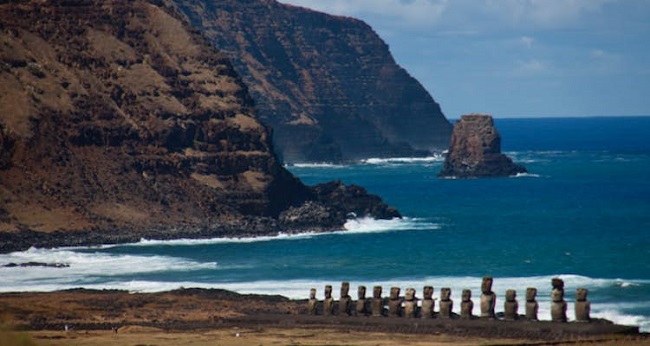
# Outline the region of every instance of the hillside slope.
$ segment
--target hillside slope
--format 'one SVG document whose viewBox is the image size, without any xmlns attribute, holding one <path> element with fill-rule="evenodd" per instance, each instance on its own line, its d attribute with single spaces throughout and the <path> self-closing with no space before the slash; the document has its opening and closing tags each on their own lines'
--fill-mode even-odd
<svg viewBox="0 0 650 346">
<path fill-rule="evenodd" d="M 361 188 L 332 183 L 318 188 L 307 187 L 282 167 L 274 154 L 268 129 L 256 119 L 251 97 L 228 60 L 161 3 L 152 1 L 51 0 L 47 1 L 18 1 L 0 6 L 0 252 L 34 245 L 47 246 L 130 241 L 145 237 L 164 238 L 267 234 L 284 230 L 341 228 L 347 212 L 387 217 L 400 215 Z"/>
<path fill-rule="evenodd" d="M 379 157 L 422 155 L 424 151 L 443 151 L 448 145 L 452 127 L 442 113 L 439 106 L 421 84 L 395 63 L 387 46 L 375 32 L 364 22 L 351 18 L 333 16 L 298 7 L 281 4 L 274 0 L 192 0 L 174 2 L 193 24 L 228 55 L 250 89 L 262 121 L 273 127 L 276 147 L 287 162 L 315 161 L 333 161 Z"/>
</svg>

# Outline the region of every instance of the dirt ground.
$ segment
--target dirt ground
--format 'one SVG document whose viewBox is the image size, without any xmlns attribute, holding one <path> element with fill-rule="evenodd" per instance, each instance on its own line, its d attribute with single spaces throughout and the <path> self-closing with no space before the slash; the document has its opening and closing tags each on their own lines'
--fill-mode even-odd
<svg viewBox="0 0 650 346">
<path fill-rule="evenodd" d="M 619 345 L 629 345 L 634 346 L 649 345 L 650 341 L 646 339 L 635 339 L 628 337 L 612 337 L 595 340 L 575 340 L 564 342 L 528 341 L 524 340 L 462 337 L 442 334 L 438 335 L 425 335 L 390 333 L 343 332 L 330 330 L 278 329 L 246 329 L 234 328 L 187 332 L 167 332 L 154 328 L 132 326 L 124 327 L 117 335 L 111 331 L 51 331 L 13 332 L 0 339 L 0 346 L 57 346 L 61 345 L 78 346 L 112 346 L 119 345 L 148 346 L 204 346 L 225 345 L 238 346 L 261 345 L 333 345 L 383 346 L 402 345 L 406 346 L 471 345 Z"/>
<path fill-rule="evenodd" d="M 468 320 L 435 318 L 426 320 L 394 317 L 341 316 L 307 316 L 306 301 L 296 301 L 278 296 L 243 295 L 221 290 L 183 289 L 174 291 L 148 294 L 110 291 L 76 290 L 46 293 L 0 293 L 0 346 L 24 346 L 75 345 L 93 346 L 124 345 L 130 346 L 229 345 L 415 345 L 650 345 L 650 335 L 637 332 L 639 328 L 615 325 L 604 321 L 595 321 L 591 323 L 560 323 L 524 321 Z"/>
</svg>

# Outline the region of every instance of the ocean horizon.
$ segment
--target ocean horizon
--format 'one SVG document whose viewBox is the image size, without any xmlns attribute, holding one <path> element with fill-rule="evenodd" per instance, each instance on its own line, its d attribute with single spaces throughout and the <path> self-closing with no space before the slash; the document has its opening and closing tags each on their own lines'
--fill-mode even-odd
<svg viewBox="0 0 650 346">
<path fill-rule="evenodd" d="M 309 233 L 258 238 L 183 240 L 143 240 L 139 243 L 76 248 L 36 249 L 0 255 L 0 292 L 25 291 L 50 291 L 73 288 L 118 289 L 140 292 L 153 292 L 185 287 L 221 288 L 243 293 L 277 294 L 297 299 L 306 299 L 311 287 L 317 288 L 317 298 L 322 299 L 324 285 L 333 284 L 335 299 L 342 281 L 350 282 L 354 299 L 357 285 L 382 286 L 386 296 L 392 286 L 415 288 L 421 298 L 423 286 L 432 285 L 438 298 L 441 287 L 451 287 L 453 300 L 460 302 L 461 289 L 472 289 L 475 305 L 480 294 L 481 277 L 494 276 L 494 290 L 498 296 L 497 311 L 502 311 L 506 289 L 516 289 L 521 308 L 527 287 L 537 287 L 541 319 L 550 320 L 551 278 L 564 278 L 569 319 L 573 318 L 573 303 L 576 288 L 588 288 L 593 317 L 605 318 L 621 324 L 640 326 L 642 331 L 650 331 L 650 169 L 650 116 L 625 117 L 515 118 L 496 118 L 495 123 L 502 137 L 502 150 L 516 162 L 525 165 L 530 173 L 507 178 L 475 179 L 437 179 L 443 160 L 441 156 L 422 158 L 367 159 L 357 163 L 341 164 L 314 163 L 290 165 L 289 170 L 310 185 L 336 179 L 363 186 L 397 208 L 406 217 L 393 220 L 351 219 L 342 231 L 330 233 Z M 31 262 L 68 264 L 65 268 L 33 267 L 1 267 L 10 263 Z M 455 304 L 454 312 L 459 312 L 460 304 Z"/>
</svg>

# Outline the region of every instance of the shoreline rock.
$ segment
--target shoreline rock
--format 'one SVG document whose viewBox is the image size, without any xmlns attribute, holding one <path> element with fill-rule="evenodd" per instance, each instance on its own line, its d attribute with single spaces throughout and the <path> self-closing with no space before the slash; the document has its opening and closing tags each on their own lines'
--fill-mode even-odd
<svg viewBox="0 0 650 346">
<path fill-rule="evenodd" d="M 510 158 L 501 153 L 501 138 L 494 124 L 492 116 L 480 114 L 463 115 L 459 121 L 455 123 L 448 152 L 438 177 L 464 178 L 505 177 L 527 172 L 526 168 L 513 162 Z"/>
</svg>

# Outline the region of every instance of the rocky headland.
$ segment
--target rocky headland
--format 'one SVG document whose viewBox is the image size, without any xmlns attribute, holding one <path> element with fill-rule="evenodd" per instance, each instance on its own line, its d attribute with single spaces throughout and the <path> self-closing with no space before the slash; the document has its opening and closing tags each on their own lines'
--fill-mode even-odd
<svg viewBox="0 0 650 346">
<path fill-rule="evenodd" d="M 455 123 L 447 155 L 439 176 L 443 177 L 464 178 L 497 177 L 505 177 L 527 172 L 526 168 L 515 163 L 505 155 L 501 153 L 501 138 L 494 124 L 493 118 L 489 115 L 475 114 L 463 115 L 459 121 Z"/>
<path fill-rule="evenodd" d="M 431 151 L 442 152 L 448 145 L 452 127 L 441 111 L 439 106 L 423 86 L 394 61 L 386 44 L 365 22 L 352 18 L 328 15 L 303 8 L 281 4 L 274 0 L 236 0 L 204 1 L 193 0 L 189 1 L 174 1 L 177 8 L 226 55 L 230 57 L 236 69 L 249 87 L 261 120 L 273 127 L 276 149 L 286 162 L 332 162 L 376 157 L 415 156 L 427 155 Z"/>
<path fill-rule="evenodd" d="M 341 228 L 349 213 L 385 218 L 400 216 L 398 212 L 361 188 L 335 182 L 318 187 L 307 187 L 283 168 L 274 152 L 269 128 L 259 122 L 252 97 L 227 58 L 162 1 L 51 1 L 8 1 L 0 5 L 0 252 L 40 247 L 138 241 L 142 237 L 161 239 L 188 237 L 251 236 L 306 230 L 323 231 Z"/>
</svg>

